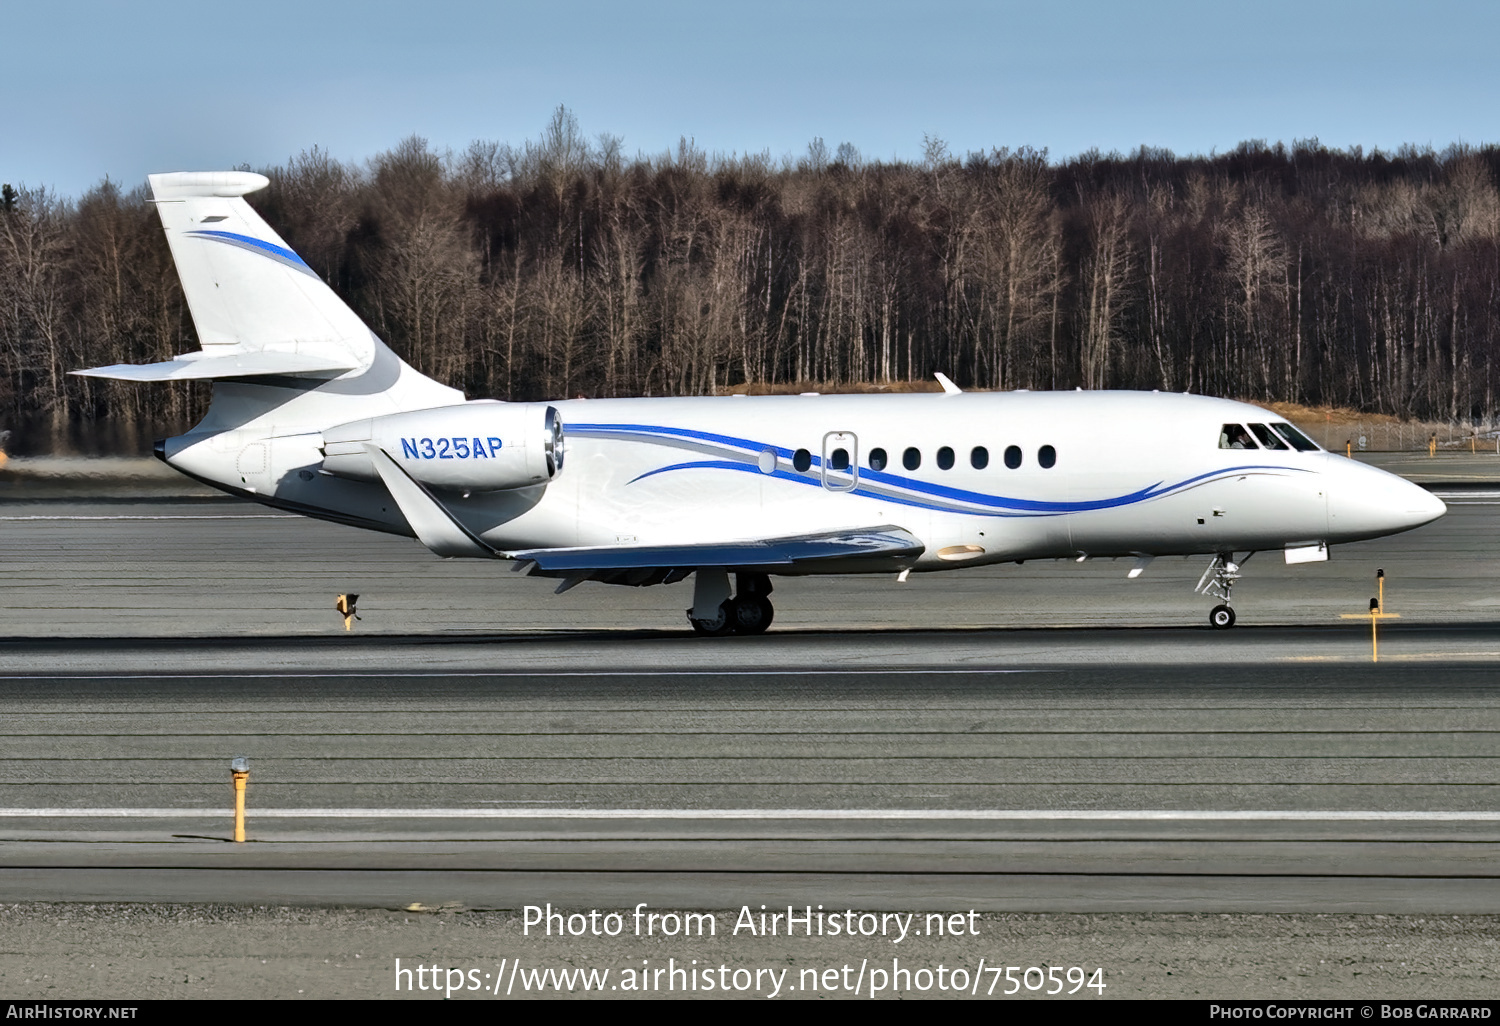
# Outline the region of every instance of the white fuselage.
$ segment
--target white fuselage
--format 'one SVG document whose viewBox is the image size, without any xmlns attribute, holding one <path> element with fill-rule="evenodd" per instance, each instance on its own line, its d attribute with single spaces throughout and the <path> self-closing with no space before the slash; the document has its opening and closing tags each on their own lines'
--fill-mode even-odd
<svg viewBox="0 0 1500 1026">
<path fill-rule="evenodd" d="M 185 473 L 225 490 L 307 515 L 414 537 L 439 556 L 511 558 L 529 574 L 636 586 L 695 578 L 691 623 L 700 633 L 760 633 L 772 623 L 769 574 L 934 570 L 1043 557 L 1214 555 L 1200 589 L 1225 600 L 1210 617 L 1217 628 L 1235 622 L 1227 603 L 1240 552 L 1284 548 L 1290 562 L 1326 559 L 1328 545 L 1405 531 L 1443 515 L 1442 502 L 1399 478 L 1322 451 L 1270 412 L 1250 405 L 1189 395 L 1132 392 L 962 393 L 939 374 L 944 394 L 574 400 L 551 404 L 474 401 L 404 364 L 243 199 L 270 181 L 249 171 L 154 173 L 149 182 L 202 349 L 146 365 L 118 364 L 77 370 L 84 376 L 141 382 L 214 381 L 213 399 L 203 421 L 186 434 L 158 442 L 159 457 Z"/>
<path fill-rule="evenodd" d="M 790 536 L 882 525 L 900 526 L 923 541 L 926 551 L 901 563 L 922 571 L 1043 557 L 1152 556 L 1297 548 L 1353 541 L 1407 530 L 1441 516 L 1444 505 L 1426 491 L 1385 472 L 1321 451 L 1221 447 L 1223 426 L 1278 423 L 1282 418 L 1253 405 L 1171 392 L 1040 392 L 575 400 L 551 403 L 561 414 L 565 463 L 550 484 L 504 491 L 453 491 L 441 497 L 456 519 L 497 552 L 576 546 L 680 545 Z M 272 413 L 239 428 L 228 444 L 197 432 L 171 441 L 165 458 L 192 475 L 274 505 L 372 528 L 411 533 L 381 485 L 320 474 L 322 436 L 308 424 L 277 432 Z M 421 413 L 407 430 L 421 436 Z M 921 458 L 908 470 L 909 449 Z M 850 564 L 848 570 L 891 568 Z"/>
</svg>

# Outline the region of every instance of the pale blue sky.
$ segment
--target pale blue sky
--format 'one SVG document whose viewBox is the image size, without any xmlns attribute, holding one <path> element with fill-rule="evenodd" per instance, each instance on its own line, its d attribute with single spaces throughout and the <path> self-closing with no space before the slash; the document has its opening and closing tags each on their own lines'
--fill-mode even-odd
<svg viewBox="0 0 1500 1026">
<path fill-rule="evenodd" d="M 849 140 L 870 157 L 920 159 L 924 132 L 943 137 L 955 153 L 997 146 L 1046 146 L 1055 160 L 1091 148 L 1130 150 L 1143 143 L 1185 153 L 1224 150 L 1249 137 L 1286 141 L 1313 136 L 1339 147 L 1500 142 L 1500 75 L 1493 52 L 1500 37 L 1500 4 L 1489 0 L 1203 3 L 840 0 L 611 3 L 586 0 L 517 3 L 259 0 L 255 3 L 0 0 L 0 179 L 77 195 L 107 174 L 128 188 L 152 171 L 277 164 L 316 143 L 343 159 L 362 160 L 414 133 L 458 150 L 477 137 L 513 142 L 536 137 L 559 102 L 574 110 L 585 132 L 621 135 L 627 154 L 661 151 L 687 135 L 708 151 L 801 154 L 815 135 L 832 147 Z"/>
</svg>

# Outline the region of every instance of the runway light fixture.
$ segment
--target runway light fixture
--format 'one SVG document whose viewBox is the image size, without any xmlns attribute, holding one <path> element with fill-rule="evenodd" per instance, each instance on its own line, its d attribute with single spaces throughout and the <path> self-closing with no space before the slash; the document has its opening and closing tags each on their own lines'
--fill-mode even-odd
<svg viewBox="0 0 1500 1026">
<path fill-rule="evenodd" d="M 339 594 L 335 602 L 335 608 L 343 617 L 346 632 L 352 630 L 352 621 L 359 619 L 356 610 L 356 604 L 359 597 L 357 594 Z"/>
<path fill-rule="evenodd" d="M 1372 662 L 1378 662 L 1378 625 L 1381 620 L 1400 618 L 1401 614 L 1386 612 L 1384 606 L 1384 593 L 1385 573 L 1383 569 L 1377 569 L 1376 576 L 1378 591 L 1377 596 L 1370 599 L 1367 613 L 1341 614 L 1342 619 L 1363 619 L 1368 617 L 1371 627 Z"/>
<path fill-rule="evenodd" d="M 247 757 L 240 756 L 232 759 L 230 765 L 235 795 L 234 842 L 239 843 L 245 842 L 245 796 L 249 773 L 249 761 Z"/>
</svg>

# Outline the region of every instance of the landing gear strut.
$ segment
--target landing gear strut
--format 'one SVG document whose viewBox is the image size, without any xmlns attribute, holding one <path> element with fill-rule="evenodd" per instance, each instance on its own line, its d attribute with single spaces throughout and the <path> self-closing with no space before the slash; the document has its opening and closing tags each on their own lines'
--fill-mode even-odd
<svg viewBox="0 0 1500 1026">
<path fill-rule="evenodd" d="M 1234 562 L 1234 552 L 1219 552 L 1204 573 L 1195 589 L 1198 593 L 1221 599 L 1222 603 L 1213 607 L 1209 614 L 1210 625 L 1216 629 L 1228 629 L 1235 624 L 1236 616 L 1229 603 L 1232 585 L 1240 576 L 1239 571 L 1242 564 Z M 1245 558 L 1246 562 L 1253 553 L 1249 553 Z"/>
<path fill-rule="evenodd" d="M 764 633 L 774 620 L 774 610 L 769 597 L 773 587 L 766 574 L 737 574 L 736 595 L 728 596 L 728 574 L 719 568 L 700 568 L 697 572 L 694 607 L 688 611 L 689 620 L 695 632 L 702 635 L 721 636 L 730 634 L 753 635 Z"/>
</svg>

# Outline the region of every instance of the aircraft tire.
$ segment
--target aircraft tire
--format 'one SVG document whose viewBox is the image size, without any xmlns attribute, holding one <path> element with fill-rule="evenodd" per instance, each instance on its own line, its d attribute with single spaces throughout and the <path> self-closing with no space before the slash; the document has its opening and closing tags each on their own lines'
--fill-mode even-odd
<svg viewBox="0 0 1500 1026">
<path fill-rule="evenodd" d="M 723 636 L 735 632 L 735 620 L 733 615 L 734 599 L 728 599 L 720 606 L 717 617 L 713 619 L 699 619 L 689 616 L 690 623 L 697 634 L 708 636 Z"/>
<path fill-rule="evenodd" d="M 729 603 L 731 607 L 730 617 L 735 633 L 743 635 L 757 635 L 765 633 L 771 624 L 775 614 L 771 602 L 763 595 L 739 595 Z"/>
<path fill-rule="evenodd" d="M 1236 617 L 1233 609 L 1227 605 L 1221 604 L 1213 608 L 1209 615 L 1209 622 L 1213 628 L 1221 630 L 1231 628 L 1236 623 Z"/>
</svg>

